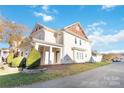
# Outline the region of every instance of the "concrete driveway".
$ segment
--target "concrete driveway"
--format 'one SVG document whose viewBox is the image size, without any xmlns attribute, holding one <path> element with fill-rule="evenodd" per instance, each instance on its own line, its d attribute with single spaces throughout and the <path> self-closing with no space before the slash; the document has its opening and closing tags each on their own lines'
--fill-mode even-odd
<svg viewBox="0 0 124 93">
<path fill-rule="evenodd" d="M 124 88 L 124 62 L 121 62 L 117 63 L 113 63 L 109 65 L 97 68 L 96 69 L 84 72 L 72 76 L 68 76 L 66 77 L 53 80 L 50 80 L 46 82 L 42 83 L 37 83 L 30 85 L 22 86 L 25 88 L 110 88 L 108 87 L 113 88 Z"/>
</svg>

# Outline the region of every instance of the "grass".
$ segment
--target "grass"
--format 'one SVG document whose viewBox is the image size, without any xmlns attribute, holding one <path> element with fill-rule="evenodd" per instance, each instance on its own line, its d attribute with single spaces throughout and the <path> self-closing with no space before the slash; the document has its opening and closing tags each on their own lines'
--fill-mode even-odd
<svg viewBox="0 0 124 93">
<path fill-rule="evenodd" d="M 89 70 L 93 69 L 97 67 L 103 66 L 111 63 L 107 62 L 101 62 L 99 63 L 93 63 L 77 64 L 72 64 L 68 65 L 66 69 L 58 70 L 57 69 L 55 70 L 48 71 L 32 74 L 28 74 L 20 73 L 8 75 L 0 76 L 0 87 L 15 87 L 24 85 L 31 84 L 35 82 L 42 82 L 53 79 L 61 77 L 75 74 Z"/>
</svg>

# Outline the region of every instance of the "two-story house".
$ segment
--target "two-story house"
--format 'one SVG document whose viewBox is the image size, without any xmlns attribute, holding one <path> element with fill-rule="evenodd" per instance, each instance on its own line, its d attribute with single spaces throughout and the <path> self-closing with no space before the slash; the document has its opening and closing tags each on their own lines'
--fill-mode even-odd
<svg viewBox="0 0 124 93">
<path fill-rule="evenodd" d="M 35 47 L 41 54 L 41 65 L 58 64 L 75 63 L 80 63 L 89 62 L 91 57 L 91 43 L 90 41 L 84 32 L 83 28 L 81 27 L 80 23 L 74 23 L 58 31 L 52 29 L 40 24 L 36 24 L 36 25 L 31 34 L 30 37 L 32 37 L 32 42 Z"/>
</svg>

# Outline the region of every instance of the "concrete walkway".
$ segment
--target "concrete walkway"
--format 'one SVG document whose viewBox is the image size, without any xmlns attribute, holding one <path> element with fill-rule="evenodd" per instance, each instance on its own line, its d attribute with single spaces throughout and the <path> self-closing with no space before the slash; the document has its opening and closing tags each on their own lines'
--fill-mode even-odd
<svg viewBox="0 0 124 93">
<path fill-rule="evenodd" d="M 68 76 L 66 77 L 53 80 L 50 80 L 46 82 L 42 83 L 36 83 L 31 85 L 21 86 L 24 88 L 107 88 L 111 87 L 112 88 L 117 87 L 124 88 L 124 62 L 118 62 L 120 63 L 115 63 L 105 66 L 97 68 L 96 69 L 85 72 L 71 76 Z"/>
</svg>

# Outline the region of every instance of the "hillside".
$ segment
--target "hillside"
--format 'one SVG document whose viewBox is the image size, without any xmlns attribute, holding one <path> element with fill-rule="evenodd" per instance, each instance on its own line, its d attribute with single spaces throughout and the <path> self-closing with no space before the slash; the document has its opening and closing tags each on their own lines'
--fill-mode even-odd
<svg viewBox="0 0 124 93">
<path fill-rule="evenodd" d="M 103 54 L 103 61 L 112 61 L 113 60 L 124 61 L 124 53 L 110 53 L 108 54 Z"/>
</svg>

